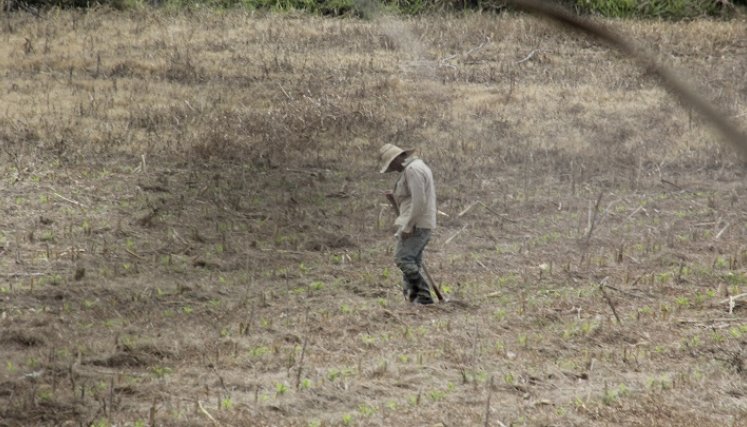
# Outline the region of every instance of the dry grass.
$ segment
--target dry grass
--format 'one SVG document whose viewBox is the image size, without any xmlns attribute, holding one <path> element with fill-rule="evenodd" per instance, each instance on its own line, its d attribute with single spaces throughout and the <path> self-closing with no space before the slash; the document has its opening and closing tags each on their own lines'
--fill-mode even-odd
<svg viewBox="0 0 747 427">
<path fill-rule="evenodd" d="M 602 46 L 522 15 L 363 21 L 287 16 L 207 13 L 93 12 L 55 12 L 43 18 L 6 14 L 0 19 L 2 176 L 0 234 L 0 425 L 500 425 L 747 425 L 744 303 L 729 313 L 723 295 L 745 293 L 747 261 L 743 167 L 700 119 L 662 90 L 646 71 Z M 418 146 L 437 176 L 442 219 L 427 256 L 430 268 L 454 302 L 420 310 L 403 305 L 391 256 L 390 214 L 377 190 L 389 187 L 391 178 L 377 175 L 374 158 L 382 142 Z M 671 23 L 614 21 L 611 26 L 647 45 L 685 74 L 744 129 L 747 94 L 747 31 L 743 21 Z"/>
</svg>

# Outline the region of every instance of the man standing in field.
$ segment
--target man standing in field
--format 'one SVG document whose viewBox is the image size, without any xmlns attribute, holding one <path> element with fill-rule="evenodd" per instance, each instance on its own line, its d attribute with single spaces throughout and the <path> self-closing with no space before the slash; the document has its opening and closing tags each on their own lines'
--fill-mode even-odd
<svg viewBox="0 0 747 427">
<path fill-rule="evenodd" d="M 430 239 L 432 230 L 436 225 L 436 200 L 435 187 L 431 170 L 422 160 L 411 154 L 415 151 L 411 149 L 402 149 L 392 144 L 385 144 L 380 150 L 380 173 L 397 172 L 401 173 L 392 192 L 385 192 L 386 196 L 396 209 L 398 216 L 395 222 L 397 243 L 394 261 L 403 274 L 404 284 L 404 294 L 408 301 L 417 304 L 433 304 L 429 287 L 420 272 L 424 250 Z"/>
</svg>

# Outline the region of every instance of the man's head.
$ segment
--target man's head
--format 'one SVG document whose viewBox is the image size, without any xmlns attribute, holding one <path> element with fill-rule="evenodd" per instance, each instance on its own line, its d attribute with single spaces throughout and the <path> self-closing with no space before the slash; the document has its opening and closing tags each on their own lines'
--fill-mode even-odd
<svg viewBox="0 0 747 427">
<path fill-rule="evenodd" d="M 381 147 L 379 160 L 380 162 L 380 173 L 393 172 L 391 171 L 401 172 L 404 168 L 404 163 L 407 157 L 413 153 L 414 149 L 404 149 L 388 143 Z"/>
</svg>

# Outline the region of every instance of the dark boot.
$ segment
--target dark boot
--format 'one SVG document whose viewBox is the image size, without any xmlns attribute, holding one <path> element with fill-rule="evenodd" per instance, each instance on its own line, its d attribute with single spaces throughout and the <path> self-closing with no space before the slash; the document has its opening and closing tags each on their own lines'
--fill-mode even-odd
<svg viewBox="0 0 747 427">
<path fill-rule="evenodd" d="M 416 273 L 405 276 L 408 289 L 411 292 L 407 295 L 409 301 L 418 304 L 428 305 L 434 302 L 431 296 L 429 286 L 420 273 Z"/>
<path fill-rule="evenodd" d="M 409 280 L 407 276 L 403 276 L 403 294 L 406 300 L 411 303 L 415 300 L 417 295 L 418 289 L 416 285 L 411 281 Z"/>
</svg>

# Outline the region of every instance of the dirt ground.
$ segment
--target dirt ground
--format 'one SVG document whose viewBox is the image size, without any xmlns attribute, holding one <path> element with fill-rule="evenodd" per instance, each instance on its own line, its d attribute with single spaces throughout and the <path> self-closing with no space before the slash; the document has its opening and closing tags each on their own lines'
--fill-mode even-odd
<svg viewBox="0 0 747 427">
<path fill-rule="evenodd" d="M 747 426 L 747 302 L 739 296 L 747 292 L 747 199 L 744 163 L 697 114 L 663 90 L 650 72 L 604 46 L 531 17 L 516 14 L 362 20 L 220 12 L 94 11 L 54 12 L 42 16 L 5 14 L 0 19 L 0 177 L 0 426 L 92 425 L 97 426 L 466 426 Z M 743 18 L 732 21 L 652 22 L 606 22 L 674 67 L 743 130 L 747 127 L 747 27 Z M 385 142 L 416 147 L 435 173 L 441 215 L 425 260 L 449 302 L 417 308 L 404 303 L 393 259 L 392 214 L 380 192 L 391 187 L 396 176 L 376 173 L 377 150 Z"/>
</svg>

